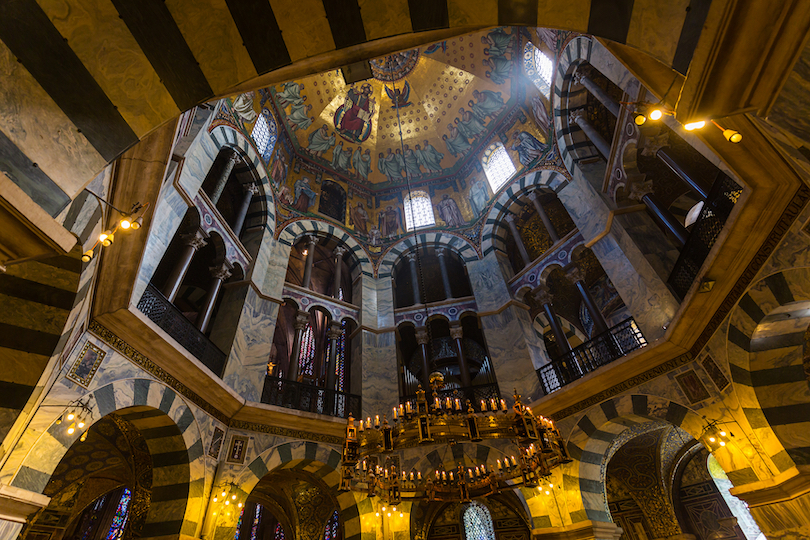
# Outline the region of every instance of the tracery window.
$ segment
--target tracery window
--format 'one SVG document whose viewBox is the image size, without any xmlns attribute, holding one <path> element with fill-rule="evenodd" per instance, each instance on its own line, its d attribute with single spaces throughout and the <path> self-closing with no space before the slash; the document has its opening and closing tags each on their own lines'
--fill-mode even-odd
<svg viewBox="0 0 810 540">
<path fill-rule="evenodd" d="M 299 350 L 299 373 L 308 377 L 312 377 L 314 373 L 315 353 L 316 350 L 314 334 L 311 324 L 308 322 L 301 336 L 301 340 Z"/>
<path fill-rule="evenodd" d="M 509 155 L 502 143 L 496 142 L 488 147 L 485 151 L 482 160 L 482 164 L 488 181 L 493 192 L 495 193 L 516 173 L 516 168 Z"/>
<path fill-rule="evenodd" d="M 259 527 L 261 521 L 263 506 L 257 503 L 255 509 L 251 531 L 250 540 L 257 540 L 257 535 Z"/>
<path fill-rule="evenodd" d="M 281 524 L 282 523 L 277 523 L 277 524 L 275 528 L 273 540 L 285 540 L 285 535 L 284 530 Z"/>
<path fill-rule="evenodd" d="M 250 134 L 253 139 L 260 154 L 266 163 L 270 161 L 277 137 L 277 126 L 275 120 L 267 109 L 263 109 L 261 114 L 259 114 Z"/>
<path fill-rule="evenodd" d="M 340 540 L 339 521 L 339 515 L 337 510 L 335 510 L 326 525 L 324 533 L 324 540 Z"/>
<path fill-rule="evenodd" d="M 463 521 L 466 540 L 495 540 L 495 535 L 489 510 L 483 505 L 473 501 L 463 514 Z"/>
<path fill-rule="evenodd" d="M 129 507 L 132 497 L 132 493 L 128 488 L 124 488 L 109 530 L 104 540 L 116 540 L 122 537 L 129 515 Z"/>
<path fill-rule="evenodd" d="M 524 48 L 523 57 L 525 71 L 527 75 L 546 98 L 550 97 L 551 86 L 552 82 L 553 62 L 548 56 L 530 42 L 528 42 Z"/>
<path fill-rule="evenodd" d="M 413 191 L 411 194 L 405 197 L 403 205 L 405 216 L 405 224 L 408 231 L 416 229 L 435 225 L 435 218 L 430 198 L 426 192 L 422 191 Z"/>
</svg>

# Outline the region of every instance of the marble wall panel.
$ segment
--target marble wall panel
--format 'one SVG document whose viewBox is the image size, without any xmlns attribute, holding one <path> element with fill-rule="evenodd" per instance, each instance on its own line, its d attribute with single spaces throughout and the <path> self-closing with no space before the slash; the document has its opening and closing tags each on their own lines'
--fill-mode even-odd
<svg viewBox="0 0 810 540">
<path fill-rule="evenodd" d="M 593 245 L 593 251 L 647 340 L 651 342 L 663 336 L 668 325 L 678 308 L 678 302 L 638 248 L 619 224 L 614 220 L 610 233 Z M 586 241 L 592 239 L 604 229 L 610 210 L 606 203 L 583 177 L 579 169 L 575 168 L 574 178 L 558 195 Z"/>
<path fill-rule="evenodd" d="M 223 376 L 223 381 L 246 400 L 260 402 L 267 366 L 271 350 L 279 304 L 261 298 L 253 288 L 249 288 L 239 316 L 239 321 Z"/>
<path fill-rule="evenodd" d="M 626 92 L 632 100 L 637 95 L 640 87 L 640 83 L 598 40 L 594 40 L 589 61 L 590 64 L 620 88 Z"/>
<path fill-rule="evenodd" d="M 286 275 L 290 250 L 290 246 L 280 242 L 274 241 L 272 242 L 267 242 L 267 247 L 270 251 L 263 275 L 254 272 L 253 280 L 257 285 L 262 294 L 276 298 L 280 298 Z M 261 253 L 264 249 L 264 245 L 260 251 L 260 258 L 265 258 Z"/>
<path fill-rule="evenodd" d="M 538 399 L 542 394 L 539 380 L 536 374 L 533 354 L 539 354 L 535 344 L 530 347 L 527 341 L 527 333 L 533 334 L 528 314 L 518 307 L 512 306 L 497 314 L 485 316 L 480 319 L 502 397 L 512 402 L 511 395 L 516 390 L 522 397 L 523 401 L 527 403 Z M 537 362 L 542 360 L 538 355 Z"/>
<path fill-rule="evenodd" d="M 512 299 L 509 290 L 501 270 L 496 254 L 492 252 L 480 260 L 468 262 L 466 266 L 475 298 L 479 311 L 493 311 L 499 308 Z"/>
<path fill-rule="evenodd" d="M 362 408 L 364 417 L 384 414 L 399 403 L 398 370 L 396 351 L 396 339 L 394 331 L 377 334 L 362 329 L 358 336 L 362 341 L 362 348 L 360 352 L 362 369 Z M 357 363 L 357 358 L 353 355 L 353 363 Z"/>
<path fill-rule="evenodd" d="M 389 278 L 374 279 L 376 288 L 377 306 L 377 328 L 389 328 L 395 326 L 394 318 L 393 281 Z"/>
<path fill-rule="evenodd" d="M 218 148 L 214 141 L 208 133 L 207 124 L 197 135 L 195 139 L 185 154 L 185 158 L 178 182 L 190 197 L 194 197 L 199 190 L 215 159 L 219 152 Z"/>
<path fill-rule="evenodd" d="M 356 295 L 359 291 L 359 299 L 354 299 L 355 303 L 361 307 L 360 317 L 360 324 L 367 327 L 374 328 L 378 328 L 377 313 L 378 305 L 376 280 L 370 276 L 360 275 L 360 286 L 352 292 Z"/>
</svg>

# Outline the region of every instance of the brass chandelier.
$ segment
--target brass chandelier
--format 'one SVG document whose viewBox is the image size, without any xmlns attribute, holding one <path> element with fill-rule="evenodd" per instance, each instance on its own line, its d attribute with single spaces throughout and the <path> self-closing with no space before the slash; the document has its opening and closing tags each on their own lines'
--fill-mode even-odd
<svg viewBox="0 0 810 540">
<path fill-rule="evenodd" d="M 436 372 L 430 376 L 433 398 L 430 402 L 420 385 L 415 401 L 402 404 L 392 410 L 393 425 L 385 415 L 358 421 L 349 415 L 344 442 L 340 491 L 359 491 L 370 497 L 379 496 L 385 504 L 396 505 L 404 500 L 466 501 L 522 486 L 534 489 L 556 467 L 571 461 L 559 432 L 552 421 L 541 416 L 535 416 L 530 409 L 522 404 L 518 394 L 514 394 L 515 404 L 510 410 L 504 400 L 482 401 L 477 412 L 469 399 L 462 408 L 460 398 L 439 398 L 438 391 L 443 385 L 443 374 Z M 511 439 L 516 448 L 515 454 L 496 461 L 466 468 L 461 464 L 454 470 L 437 469 L 423 478 L 421 471 L 405 471 L 400 468 L 398 450 L 427 445 L 452 445 L 462 442 L 477 442 L 486 439 Z"/>
</svg>

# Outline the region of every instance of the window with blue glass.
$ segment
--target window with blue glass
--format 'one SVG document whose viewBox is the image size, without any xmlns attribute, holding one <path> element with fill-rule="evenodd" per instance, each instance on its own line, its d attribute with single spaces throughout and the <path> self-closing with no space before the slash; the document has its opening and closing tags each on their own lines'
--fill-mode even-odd
<svg viewBox="0 0 810 540">
<path fill-rule="evenodd" d="M 491 517 L 489 510 L 485 506 L 474 501 L 467 508 L 463 514 L 463 521 L 465 536 L 465 540 L 496 540 Z"/>
<path fill-rule="evenodd" d="M 272 154 L 277 138 L 277 125 L 274 118 L 268 109 L 263 109 L 262 114 L 258 116 L 256 121 L 251 131 L 251 135 L 261 156 L 266 163 L 270 162 Z"/>
<path fill-rule="evenodd" d="M 122 537 L 129 517 L 129 508 L 132 497 L 132 491 L 125 487 L 120 497 L 115 514 L 112 520 L 110 528 L 104 540 L 116 540 Z"/>
<path fill-rule="evenodd" d="M 324 533 L 324 540 L 340 540 L 341 536 L 340 534 L 339 521 L 339 514 L 337 510 L 335 510 L 326 525 Z"/>
</svg>

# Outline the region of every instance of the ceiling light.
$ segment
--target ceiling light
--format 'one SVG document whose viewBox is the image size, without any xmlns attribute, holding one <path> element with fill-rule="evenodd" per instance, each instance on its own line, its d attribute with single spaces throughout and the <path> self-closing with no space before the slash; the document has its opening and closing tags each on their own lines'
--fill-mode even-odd
<svg viewBox="0 0 810 540">
<path fill-rule="evenodd" d="M 702 120 L 694 122 L 692 122 L 688 123 L 683 126 L 686 131 L 690 131 L 702 129 L 705 125 L 706 122 Z"/>
<path fill-rule="evenodd" d="M 137 230 L 141 228 L 143 224 L 143 216 L 141 216 L 131 222 L 131 226 L 132 230 Z"/>
<path fill-rule="evenodd" d="M 94 250 L 90 249 L 83 254 L 81 258 L 82 262 L 90 262 L 94 255 Z"/>
<path fill-rule="evenodd" d="M 656 121 L 661 119 L 663 115 L 663 111 L 661 109 L 655 108 L 650 111 L 649 116 L 650 119 Z"/>
<path fill-rule="evenodd" d="M 742 134 L 737 131 L 731 129 L 727 129 L 723 131 L 724 138 L 730 142 L 736 144 L 742 141 Z"/>
<path fill-rule="evenodd" d="M 132 225 L 132 221 L 130 217 L 128 216 L 123 216 L 119 223 L 120 228 L 125 230 L 129 229 Z"/>
<path fill-rule="evenodd" d="M 634 123 L 638 126 L 640 126 L 647 122 L 647 117 L 644 115 L 640 113 L 633 113 L 634 121 Z"/>
</svg>

